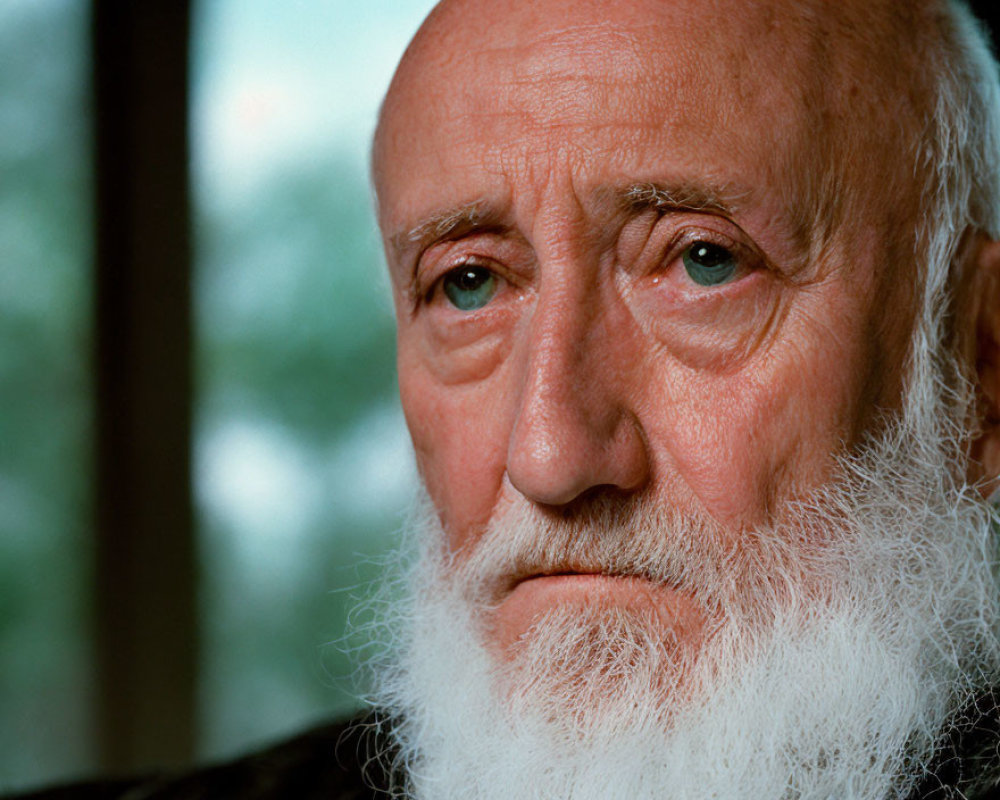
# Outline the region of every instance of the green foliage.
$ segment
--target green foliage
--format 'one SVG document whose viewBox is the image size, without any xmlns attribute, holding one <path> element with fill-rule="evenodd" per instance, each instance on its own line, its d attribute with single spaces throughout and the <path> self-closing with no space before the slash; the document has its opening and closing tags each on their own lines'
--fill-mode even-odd
<svg viewBox="0 0 1000 800">
<path fill-rule="evenodd" d="M 394 334 L 362 165 L 336 161 L 276 175 L 257 192 L 257 200 L 244 209 L 227 209 L 227 213 L 206 211 L 199 228 L 200 309 L 202 402 L 205 414 L 256 413 L 306 433 L 318 445 L 329 445 L 373 400 L 394 392 Z"/>
<path fill-rule="evenodd" d="M 316 500 L 303 513 L 277 510 L 275 519 L 240 524 L 248 509 L 222 510 L 211 498 L 212 479 L 202 484 L 204 670 L 202 686 L 205 754 L 219 757 L 328 715 L 347 712 L 358 706 L 352 657 L 340 646 L 355 599 L 379 573 L 375 562 L 390 545 L 399 521 L 400 497 L 375 494 L 373 504 L 358 506 L 356 479 L 364 466 L 335 467 L 371 439 L 373 448 L 395 399 L 394 331 L 387 288 L 362 165 L 334 155 L 328 160 L 274 173 L 244 202 L 215 206 L 203 196 L 198 220 L 199 448 L 211 450 L 217 433 L 234 425 L 278 439 L 277 452 L 243 468 L 266 482 L 271 461 L 289 459 L 302 468 Z M 253 488 L 234 478 L 236 495 L 253 502 Z"/>
<path fill-rule="evenodd" d="M 89 195 L 85 4 L 67 2 L 34 3 L 20 0 L 5 5 L 0 35 L 0 282 L 0 576 L 0 789 L 70 775 L 90 766 L 89 708 L 88 611 L 86 606 L 89 448 Z"/>
</svg>

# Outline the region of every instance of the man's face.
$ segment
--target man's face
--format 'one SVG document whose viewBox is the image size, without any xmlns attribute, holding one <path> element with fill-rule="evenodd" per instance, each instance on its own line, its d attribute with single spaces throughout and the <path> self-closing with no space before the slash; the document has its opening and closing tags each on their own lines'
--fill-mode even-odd
<svg viewBox="0 0 1000 800">
<path fill-rule="evenodd" d="M 708 520 L 739 550 L 744 532 L 779 519 L 783 508 L 829 478 L 837 455 L 847 451 L 900 401 L 912 306 L 913 209 L 898 197 L 885 201 L 887 142 L 851 137 L 866 79 L 827 59 L 822 35 L 804 36 L 794 14 L 776 21 L 775 4 L 682 2 L 638 2 L 440 9 L 407 56 L 390 94 L 376 145 L 376 184 L 397 309 L 400 389 L 422 476 L 459 562 L 472 556 L 489 523 L 516 510 L 571 523 L 596 505 L 666 509 L 683 517 Z M 557 574 L 512 575 L 496 596 L 490 625 L 500 643 L 516 641 L 545 611 L 584 603 L 650 609 L 679 637 L 695 645 L 713 620 L 696 596 L 673 587 L 566 565 Z"/>
</svg>

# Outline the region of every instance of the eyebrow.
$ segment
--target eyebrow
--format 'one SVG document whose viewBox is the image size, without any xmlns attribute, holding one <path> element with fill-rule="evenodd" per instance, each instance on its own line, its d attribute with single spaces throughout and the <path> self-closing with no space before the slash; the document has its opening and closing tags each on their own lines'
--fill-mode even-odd
<svg viewBox="0 0 1000 800">
<path fill-rule="evenodd" d="M 623 189 L 615 189 L 611 190 L 617 201 L 618 205 L 628 210 L 691 211 L 721 214 L 725 216 L 735 216 L 748 193 L 687 183 L 669 184 L 654 182 L 643 182 L 629 185 Z"/>
<path fill-rule="evenodd" d="M 408 230 L 392 235 L 389 240 L 394 250 L 398 253 L 418 248 L 423 249 L 429 244 L 476 230 L 497 228 L 502 224 L 499 213 L 484 201 L 474 201 L 459 206 L 432 214 Z"/>
<path fill-rule="evenodd" d="M 612 204 L 621 210 L 633 213 L 648 209 L 664 212 L 673 211 L 691 211 L 720 214 L 731 217 L 739 210 L 740 200 L 748 194 L 701 184 L 646 181 L 620 186 L 606 186 L 594 192 L 600 204 Z M 434 243 L 451 238 L 456 238 L 475 231 L 495 231 L 503 228 L 505 223 L 502 213 L 486 200 L 477 200 L 430 214 L 409 229 L 389 236 L 389 242 L 397 257 L 413 251 L 422 251 Z"/>
</svg>

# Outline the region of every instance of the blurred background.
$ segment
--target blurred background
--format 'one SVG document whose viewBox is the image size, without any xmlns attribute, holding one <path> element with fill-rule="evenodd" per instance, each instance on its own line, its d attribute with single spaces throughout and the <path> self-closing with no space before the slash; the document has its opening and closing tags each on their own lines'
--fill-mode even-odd
<svg viewBox="0 0 1000 800">
<path fill-rule="evenodd" d="M 0 0 L 0 791 L 88 775 L 225 757 L 360 707 L 343 636 L 353 602 L 378 573 L 378 558 L 392 547 L 416 479 L 396 396 L 391 310 L 367 181 L 367 149 L 379 101 L 403 48 L 432 4 L 429 0 L 92 0 Z"/>
<path fill-rule="evenodd" d="M 85 776 L 230 756 L 360 706 L 344 631 L 353 603 L 378 572 L 378 558 L 391 548 L 416 479 L 395 391 L 392 321 L 366 174 L 367 148 L 378 104 L 405 44 L 432 3 L 424 0 L 0 0 L 0 791 Z M 996 14 L 984 0 L 979 13 Z"/>
</svg>

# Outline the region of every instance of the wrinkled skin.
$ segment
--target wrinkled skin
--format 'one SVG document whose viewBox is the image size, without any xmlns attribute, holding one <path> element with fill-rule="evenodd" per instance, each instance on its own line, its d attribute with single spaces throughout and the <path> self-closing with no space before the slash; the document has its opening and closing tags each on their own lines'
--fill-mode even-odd
<svg viewBox="0 0 1000 800">
<path fill-rule="evenodd" d="M 915 4 L 731 2 L 473 2 L 446 2 L 433 13 L 404 58 L 386 102 L 373 153 L 376 188 L 397 313 L 400 387 L 420 470 L 455 552 L 471 551 L 487 523 L 511 504 L 530 503 L 547 514 L 579 514 L 597 497 L 625 504 L 640 498 L 714 520 L 738 542 L 742 532 L 781 513 L 782 504 L 828 479 L 836 458 L 899 405 L 916 305 L 914 256 L 918 190 L 907 148 L 929 107 L 910 60 L 920 58 L 901 37 L 922 21 Z M 697 638 L 704 622 L 694 599 L 598 574 L 525 580 L 501 600 L 495 613 L 501 641 L 514 641 L 546 607 L 584 596 L 610 603 L 649 603 L 671 618 L 682 636 Z M 733 274 L 718 285 L 700 285 L 685 268 L 685 257 L 699 241 L 722 247 L 733 256 Z M 445 284 L 471 265 L 493 290 L 481 307 L 461 311 L 449 298 Z"/>
</svg>

